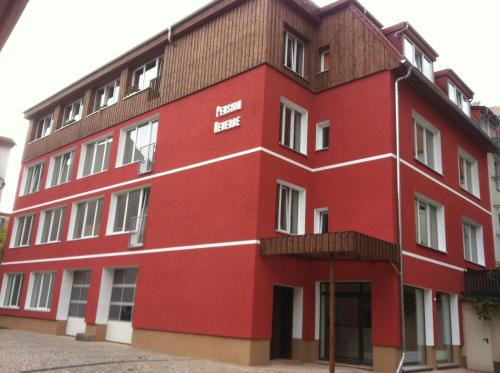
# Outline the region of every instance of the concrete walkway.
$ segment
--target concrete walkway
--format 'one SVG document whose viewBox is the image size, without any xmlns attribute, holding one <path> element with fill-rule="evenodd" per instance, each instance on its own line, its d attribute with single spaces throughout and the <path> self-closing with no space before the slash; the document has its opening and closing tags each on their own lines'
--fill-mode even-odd
<svg viewBox="0 0 500 373">
<path fill-rule="evenodd" d="M 286 373 L 328 373 L 328 366 L 323 364 L 300 364 L 289 362 L 279 361 L 263 367 L 247 367 L 220 363 L 207 360 L 189 358 L 157 353 L 142 350 L 126 345 L 104 342 L 78 342 L 72 337 L 54 336 L 15 330 L 1 329 L 0 334 L 0 373 L 30 373 L 53 372 L 59 373 L 102 372 L 131 373 L 136 372 L 159 373 Z M 336 373 L 366 373 L 368 371 L 349 367 L 337 366 Z M 464 369 L 446 370 L 446 373 L 464 373 L 471 372 Z"/>
</svg>

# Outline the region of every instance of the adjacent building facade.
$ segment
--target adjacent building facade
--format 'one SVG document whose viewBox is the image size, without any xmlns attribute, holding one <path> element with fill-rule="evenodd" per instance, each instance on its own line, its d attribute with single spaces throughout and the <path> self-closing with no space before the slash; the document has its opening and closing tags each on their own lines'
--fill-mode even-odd
<svg viewBox="0 0 500 373">
<path fill-rule="evenodd" d="M 497 148 L 472 117 L 469 103 L 473 94 L 452 70 L 433 71 L 437 53 L 407 22 L 385 28 L 356 1 L 338 1 L 320 9 L 310 1 L 235 0 L 215 2 L 25 112 L 30 124 L 8 242 L 1 267 L 0 325 L 71 335 L 87 331 L 100 339 L 186 355 L 206 357 L 246 364 L 262 364 L 281 357 L 304 361 L 329 360 L 333 352 L 338 362 L 369 365 L 379 372 L 393 372 L 405 347 L 405 366 L 437 367 L 464 363 L 461 300 L 465 271 L 492 268 L 495 264 L 487 155 Z M 332 351 L 329 333 L 334 330 L 337 348 Z"/>
</svg>

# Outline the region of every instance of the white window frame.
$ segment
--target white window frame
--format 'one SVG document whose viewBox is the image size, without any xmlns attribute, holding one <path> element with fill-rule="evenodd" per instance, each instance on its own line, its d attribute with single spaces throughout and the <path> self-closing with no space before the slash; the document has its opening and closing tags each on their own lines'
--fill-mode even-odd
<svg viewBox="0 0 500 373">
<path fill-rule="evenodd" d="M 276 231 L 281 233 L 293 235 L 301 235 L 305 233 L 305 222 L 306 200 L 306 189 L 282 180 L 278 179 L 277 182 L 277 192 L 278 194 L 276 199 L 277 203 L 277 206 L 275 206 L 275 214 L 277 214 L 275 221 L 276 223 Z M 285 213 L 288 215 L 287 230 L 280 229 L 281 223 L 281 218 L 280 214 L 281 208 L 281 187 L 285 187 L 291 190 L 295 190 L 299 192 L 299 201 L 297 221 L 297 232 L 292 234 L 291 229 L 291 201 L 289 201 L 289 210 Z M 292 195 L 290 192 L 290 200 Z"/>
<path fill-rule="evenodd" d="M 23 196 L 32 194 L 37 192 L 41 190 L 42 182 L 44 167 L 44 161 L 40 161 L 32 164 L 28 166 L 24 167 L 21 185 L 19 192 L 19 196 Z M 38 179 L 34 185 L 34 181 L 33 176 L 34 172 L 37 167 L 41 168 L 40 169 L 38 175 Z M 30 182 L 29 180 L 30 185 L 27 192 L 26 189 L 28 181 L 28 175 L 31 169 L 33 170 Z"/>
<path fill-rule="evenodd" d="M 331 134 L 331 130 L 330 121 L 323 121 L 316 124 L 316 147 L 315 149 L 316 151 L 328 149 L 330 147 L 331 137 L 330 139 Z M 329 132 L 328 145 L 329 146 L 323 147 L 324 135 L 324 129 L 329 127 Z"/>
<path fill-rule="evenodd" d="M 458 150 L 458 166 L 459 184 L 462 189 L 474 195 L 475 197 L 480 198 L 479 173 L 478 168 L 478 164 L 477 160 L 464 150 L 460 147 Z M 462 170 L 461 164 L 463 161 L 470 162 L 470 169 L 471 173 L 470 177 L 472 185 L 468 185 L 467 176 L 468 175 L 464 175 L 464 185 L 461 181 L 460 175 Z"/>
<path fill-rule="evenodd" d="M 415 214 L 415 223 L 416 243 L 419 245 L 430 249 L 439 251 L 445 253 L 447 252 L 446 245 L 445 213 L 443 205 L 419 193 L 415 193 L 415 204 L 414 208 Z M 424 242 L 420 242 L 420 215 L 418 209 L 419 201 L 427 205 L 431 205 L 435 207 L 436 211 L 437 235 L 437 247 L 432 247 L 431 245 Z M 427 214 L 427 239 L 430 244 L 430 240 L 431 242 L 430 235 L 430 225 L 429 212 Z M 429 209 L 427 207 L 427 212 Z"/>
<path fill-rule="evenodd" d="M 72 178 L 75 154 L 75 149 L 70 149 L 72 150 L 67 150 L 63 152 L 53 155 L 50 159 L 47 175 L 47 178 L 45 188 L 47 189 L 70 182 Z M 62 180 L 61 176 L 63 168 L 63 157 L 70 153 L 69 164 L 70 162 L 66 180 Z M 61 157 L 61 161 L 58 170 L 55 169 L 56 158 Z M 57 172 L 57 176 L 55 184 L 52 184 L 52 180 L 55 172 Z"/>
<path fill-rule="evenodd" d="M 0 308 L 9 309 L 19 309 L 21 305 L 22 290 L 24 285 L 24 273 L 20 272 L 7 272 L 3 274 L 2 285 L 0 291 Z M 9 276 L 14 278 L 12 281 L 14 282 L 19 275 L 21 277 L 20 282 L 20 286 L 19 286 L 17 294 L 15 294 L 13 286 L 11 284 L 10 293 L 11 294 L 7 294 L 7 284 L 9 280 Z M 7 300 L 7 304 L 5 304 L 6 298 L 9 295 L 9 299 Z"/>
<path fill-rule="evenodd" d="M 113 105 L 118 102 L 119 95 L 120 89 L 120 79 L 115 79 L 117 80 L 112 81 L 101 87 L 95 90 L 93 108 L 93 112 L 96 112 L 105 108 Z M 100 102 L 97 101 L 98 97 L 98 92 L 102 90 L 103 92 Z M 111 88 L 113 92 L 112 96 L 109 95 Z"/>
<path fill-rule="evenodd" d="M 102 173 L 108 171 L 110 166 L 112 154 L 113 135 L 111 133 L 106 135 L 92 140 L 82 144 L 80 154 L 80 158 L 78 168 L 77 177 L 78 179 L 88 177 Z M 96 155 L 97 147 L 94 148 L 93 158 L 92 162 L 91 171 L 88 175 L 83 175 L 85 164 L 86 158 L 88 154 L 88 147 L 94 144 L 100 143 L 102 142 L 106 142 L 102 162 L 102 169 L 96 172 L 92 172 L 95 166 L 96 160 Z M 104 164 L 106 157 L 106 152 L 109 151 L 108 165 L 104 169 Z"/>
<path fill-rule="evenodd" d="M 161 76 L 163 67 L 163 56 L 159 56 L 148 61 L 139 67 L 135 69 L 132 73 L 132 82 L 131 86 L 136 89 L 132 94 L 146 89 L 150 87 L 150 82 L 160 76 Z M 136 82 L 136 73 L 141 70 L 144 75 L 146 71 L 146 66 L 155 61 L 156 76 L 148 81 L 147 85 L 144 79 L 143 86 L 139 86 L 139 82 Z"/>
<path fill-rule="evenodd" d="M 305 61 L 306 47 L 306 43 L 294 35 L 289 31 L 285 30 L 284 45 L 284 66 L 300 76 L 304 78 Z M 288 50 L 288 40 L 291 40 L 293 44 L 291 54 L 292 52 L 292 57 L 291 66 L 288 66 L 287 62 Z M 300 71 L 299 71 L 299 66 L 297 66 L 297 62 L 299 57 L 301 56 L 297 56 L 298 44 L 302 44 L 302 62 Z"/>
<path fill-rule="evenodd" d="M 130 131 L 146 124 L 149 124 L 150 128 L 150 143 L 142 147 L 150 146 L 157 143 L 159 120 L 159 116 L 154 116 L 154 117 L 143 120 L 139 122 L 123 128 L 120 131 L 120 135 L 118 147 L 118 154 L 116 158 L 115 167 L 120 167 L 125 166 L 131 164 L 140 162 L 140 160 L 134 161 L 134 154 L 132 155 L 131 162 L 125 163 L 125 153 L 127 134 Z M 137 132 L 136 137 L 135 142 L 137 138 Z"/>
<path fill-rule="evenodd" d="M 35 125 L 33 137 L 33 141 L 35 141 L 49 135 L 51 133 L 53 121 L 53 114 L 51 114 L 37 120 L 37 121 Z M 37 136 L 38 132 L 41 132 L 39 136 Z M 41 127 L 40 131 L 39 131 L 39 127 Z"/>
<path fill-rule="evenodd" d="M 81 98 L 65 106 L 63 113 L 63 118 L 61 128 L 68 126 L 80 120 L 81 120 L 83 112 L 83 98 Z"/>
<path fill-rule="evenodd" d="M 405 36 L 404 39 L 404 54 L 407 59 L 428 79 L 433 82 L 434 80 L 434 76 L 433 63 L 415 44 L 415 43 Z"/>
<path fill-rule="evenodd" d="M 36 272 L 31 272 L 29 278 L 28 290 L 24 309 L 27 310 L 32 311 L 49 312 L 51 309 L 51 304 L 53 300 L 53 296 L 55 285 L 56 275 L 56 271 L 38 271 Z M 43 276 L 42 277 L 39 290 L 40 291 L 47 280 L 45 275 L 49 275 L 48 282 L 49 280 L 47 298 L 45 305 L 40 304 L 40 293 L 38 296 L 37 304 L 35 307 L 31 307 L 31 301 L 33 296 L 35 276 L 39 275 Z"/>
<path fill-rule="evenodd" d="M 102 196 L 92 198 L 73 202 L 71 209 L 70 221 L 68 230 L 67 241 L 73 241 L 85 239 L 90 239 L 98 237 L 103 218 L 104 212 L 104 197 Z M 88 211 L 88 203 L 101 200 L 102 206 L 101 216 L 99 220 L 99 226 L 96 226 L 96 221 L 97 213 L 99 209 L 99 202 L 96 203 L 96 210 L 94 213 L 93 229 L 91 230 L 96 233 L 88 236 L 84 236 L 84 229 L 82 229 L 82 236 L 75 238 L 74 235 L 78 205 L 85 203 L 86 204 L 83 221 L 84 226 L 87 217 Z"/>
<path fill-rule="evenodd" d="M 127 234 L 131 232 L 131 230 L 125 230 L 125 222 L 128 210 L 129 193 L 136 191 L 141 191 L 139 199 L 138 208 L 137 212 L 142 214 L 131 216 L 143 216 L 147 215 L 147 210 L 145 215 L 144 211 L 140 211 L 144 200 L 144 196 L 145 190 L 148 190 L 149 195 L 148 210 L 149 206 L 151 194 L 151 186 L 148 185 L 116 192 L 112 194 L 110 206 L 108 216 L 106 235 L 112 235 Z M 114 223 L 116 215 L 117 203 L 118 197 L 121 195 L 127 195 L 125 208 L 124 215 L 124 220 L 122 224 L 122 229 L 119 231 L 114 231 Z"/>
<path fill-rule="evenodd" d="M 441 139 L 441 132 L 433 125 L 417 112 L 413 111 L 412 113 L 413 123 L 414 157 L 418 162 L 423 164 L 440 174 L 442 174 L 442 162 Z M 433 135 L 434 167 L 430 166 L 427 159 L 427 153 L 425 153 L 425 159 L 423 160 L 418 159 L 417 152 L 417 126 L 421 126 L 424 130 L 430 131 Z M 427 148 L 426 144 L 427 138 L 424 134 L 424 152 L 427 152 Z"/>
<path fill-rule="evenodd" d="M 329 71 L 331 67 L 326 67 L 325 64 L 325 58 L 328 53 L 330 56 L 330 63 L 331 61 L 331 52 L 329 47 L 326 47 L 320 50 L 320 73 L 324 72 Z"/>
<path fill-rule="evenodd" d="M 470 105 L 469 101 L 463 92 L 453 83 L 449 80 L 448 81 L 448 96 L 453 103 L 467 115 L 470 116 Z"/>
<path fill-rule="evenodd" d="M 329 214 L 329 209 L 326 207 L 322 208 L 318 208 L 314 210 L 314 233 L 317 234 L 321 233 L 322 219 L 323 214 L 326 212 L 328 215 L 328 221 L 330 217 Z"/>
<path fill-rule="evenodd" d="M 307 156 L 307 148 L 308 126 L 308 111 L 284 97 L 281 97 L 280 100 L 280 123 L 279 144 L 289 149 L 300 153 Z M 291 120 L 292 118 L 290 133 L 290 137 L 293 141 L 294 135 L 294 127 L 295 115 L 293 115 L 293 112 L 299 112 L 301 115 L 300 142 L 299 150 L 285 144 L 285 112 L 286 108 L 292 110 Z"/>
<path fill-rule="evenodd" d="M 10 248 L 18 248 L 27 247 L 31 245 L 34 227 L 35 213 L 31 213 L 22 215 L 15 217 L 11 235 Z M 21 232 L 20 245 L 15 245 L 17 238 L 17 231 L 19 227 L 20 221 L 23 218 L 23 226 Z M 28 240 L 27 244 L 21 244 L 22 238 L 24 236 L 26 228 L 28 231 Z M 25 224 L 25 219 L 31 216 L 31 222 L 28 228 Z"/>
<path fill-rule="evenodd" d="M 462 234 L 464 254 L 464 259 L 469 262 L 482 266 L 485 266 L 485 251 L 484 247 L 483 226 L 480 224 L 469 218 L 464 216 L 462 219 Z M 477 262 L 473 261 L 472 257 L 467 258 L 466 252 L 465 231 L 466 227 L 473 227 L 475 230 L 475 239 L 476 237 L 475 243 L 477 251 L 476 255 L 477 257 Z"/>
<path fill-rule="evenodd" d="M 38 224 L 38 228 L 36 240 L 36 244 L 47 244 L 61 242 L 62 238 L 62 233 L 65 219 L 66 215 L 66 206 L 58 206 L 49 209 L 43 210 Z M 48 212 L 52 212 L 51 219 L 48 231 L 48 237 L 46 242 L 42 242 L 43 231 Z M 56 235 L 59 239 L 53 240 L 50 239 L 52 232 L 56 225 L 54 224 L 58 224 L 58 231 Z M 54 213 L 57 209 L 61 211 L 58 222 L 55 222 L 54 217 Z"/>
</svg>

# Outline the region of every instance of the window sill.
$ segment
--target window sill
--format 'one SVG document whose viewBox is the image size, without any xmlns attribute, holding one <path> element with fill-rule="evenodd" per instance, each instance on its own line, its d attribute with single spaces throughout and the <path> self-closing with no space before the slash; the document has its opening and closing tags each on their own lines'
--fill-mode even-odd
<svg viewBox="0 0 500 373">
<path fill-rule="evenodd" d="M 443 173 L 442 170 L 440 170 L 433 168 L 417 158 L 418 157 L 414 157 L 414 160 L 419 163 L 418 164 L 422 165 L 427 169 L 440 176 L 443 177 Z"/>
<path fill-rule="evenodd" d="M 67 241 L 69 242 L 76 241 L 80 241 L 85 240 L 94 239 L 99 237 L 99 235 L 95 235 L 97 236 L 86 237 L 76 238 L 68 238 Z"/>
<path fill-rule="evenodd" d="M 33 195 L 41 191 L 41 189 L 30 193 L 24 194 L 22 194 L 18 195 L 19 198 Z"/>
<path fill-rule="evenodd" d="M 28 145 L 31 144 L 35 143 L 36 142 L 45 138 L 50 135 L 50 133 L 44 136 L 33 140 L 27 143 Z"/>
<path fill-rule="evenodd" d="M 111 104 L 100 108 L 92 112 L 85 116 L 88 117 L 89 117 L 97 114 L 102 112 L 106 109 L 115 105 L 119 102 L 118 101 Z"/>
<path fill-rule="evenodd" d="M 11 310 L 18 310 L 21 308 L 18 306 L 0 306 L 0 309 Z"/>
<path fill-rule="evenodd" d="M 78 180 L 84 179 L 92 176 L 101 174 L 109 170 L 110 169 L 106 169 L 95 173 L 83 176 L 83 175 L 78 176 L 77 179 Z"/>
<path fill-rule="evenodd" d="M 468 195 L 472 196 L 478 200 L 480 201 L 481 199 L 480 200 L 480 195 L 473 193 L 475 192 L 470 191 L 462 186 L 463 185 L 459 185 L 462 191 L 466 192 Z"/>
<path fill-rule="evenodd" d="M 59 186 L 66 185 L 64 184 L 68 184 L 72 181 L 70 180 L 67 181 L 59 184 L 53 185 L 46 185 L 45 190 L 47 190 L 55 188 Z"/>
<path fill-rule="evenodd" d="M 25 307 L 25 311 L 39 312 L 43 312 L 47 313 L 51 311 L 50 309 L 35 308 L 31 308 Z"/>
<path fill-rule="evenodd" d="M 428 250 L 430 250 L 437 253 L 445 255 L 448 255 L 446 248 L 443 250 L 442 250 L 428 246 L 424 244 L 419 243 L 417 242 L 418 247 L 424 248 Z"/>
<path fill-rule="evenodd" d="M 23 246 L 10 246 L 9 249 L 22 249 L 30 247 L 30 245 L 27 245 Z"/>
<path fill-rule="evenodd" d="M 486 268 L 486 265 L 485 264 L 481 264 L 476 262 L 474 262 L 465 258 L 464 257 L 464 261 L 467 263 L 477 266 L 484 268 Z"/>
<path fill-rule="evenodd" d="M 131 231 L 122 231 L 118 232 L 108 232 L 107 231 L 106 236 L 115 236 L 126 235 L 130 234 Z"/>
<path fill-rule="evenodd" d="M 295 236 L 302 235 L 305 233 L 293 233 L 285 231 L 279 229 L 275 229 L 275 232 L 278 233 L 290 236 Z"/>
<path fill-rule="evenodd" d="M 325 151 L 330 149 L 329 145 L 328 147 L 321 148 L 317 149 L 315 149 L 315 152 L 320 152 Z"/>
<path fill-rule="evenodd" d="M 322 75 L 326 73 L 330 72 L 330 69 L 325 69 L 327 70 L 323 70 L 316 73 L 317 76 Z"/>
<path fill-rule="evenodd" d="M 75 124 L 81 121 L 82 118 L 79 119 L 74 121 L 66 124 L 65 126 L 61 125 L 61 127 L 60 127 L 56 129 L 55 129 L 53 133 L 55 133 L 59 131 L 64 130 L 66 128 L 70 127 Z"/>
<path fill-rule="evenodd" d="M 63 240 L 58 240 L 60 241 L 46 242 L 45 243 L 39 242 L 35 243 L 35 246 L 44 246 L 54 244 L 61 243 L 62 241 Z"/>
<path fill-rule="evenodd" d="M 278 143 L 280 146 L 288 150 L 293 151 L 293 152 L 302 156 L 306 158 L 308 157 L 307 153 L 302 153 L 304 152 L 299 151 L 281 143 Z"/>
<path fill-rule="evenodd" d="M 286 70 L 291 72 L 292 73 L 297 77 L 309 84 L 311 82 L 302 75 L 292 69 L 284 64 L 283 65 L 283 66 Z"/>
<path fill-rule="evenodd" d="M 123 100 L 125 100 L 142 92 L 145 91 L 150 88 L 149 86 L 144 88 L 143 88 L 139 90 L 133 92 L 123 97 Z"/>
</svg>

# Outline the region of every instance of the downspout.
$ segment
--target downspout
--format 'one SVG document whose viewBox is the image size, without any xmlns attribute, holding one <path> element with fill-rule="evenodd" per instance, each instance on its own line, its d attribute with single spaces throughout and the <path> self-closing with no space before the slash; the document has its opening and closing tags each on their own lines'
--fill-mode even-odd
<svg viewBox="0 0 500 373">
<path fill-rule="evenodd" d="M 400 262 L 400 269 L 399 273 L 400 281 L 400 295 L 401 325 L 401 356 L 395 373 L 400 373 L 402 368 L 405 357 L 405 339 L 406 333 L 404 321 L 404 303 L 403 298 L 404 294 L 403 275 L 403 244 L 402 221 L 401 194 L 401 177 L 400 164 L 401 160 L 400 153 L 400 131 L 399 108 L 399 82 L 408 78 L 409 78 L 413 67 L 410 63 L 407 67 L 408 69 L 406 74 L 396 79 L 395 84 L 395 118 L 396 150 L 396 177 L 397 199 L 397 213 L 398 235 L 398 245 L 400 250 L 400 254 L 399 258 Z M 408 61 L 405 59 L 401 61 L 404 64 Z"/>
</svg>

